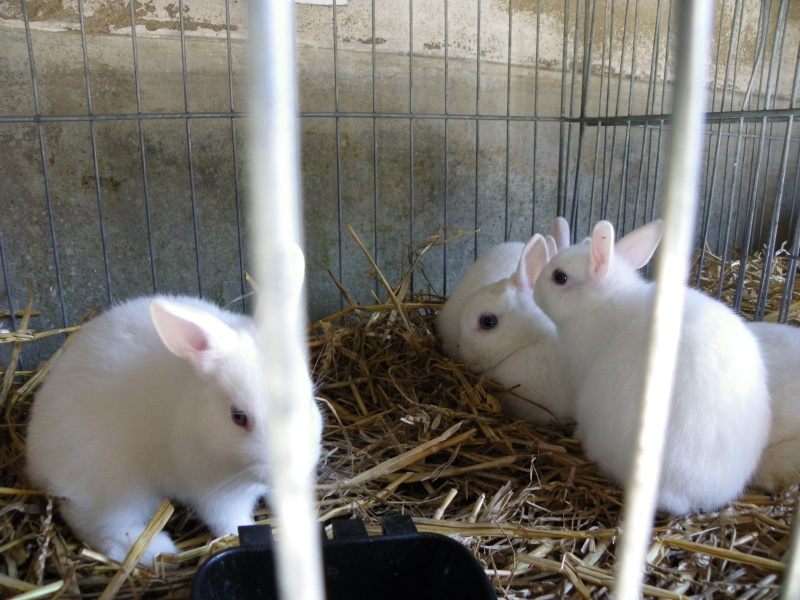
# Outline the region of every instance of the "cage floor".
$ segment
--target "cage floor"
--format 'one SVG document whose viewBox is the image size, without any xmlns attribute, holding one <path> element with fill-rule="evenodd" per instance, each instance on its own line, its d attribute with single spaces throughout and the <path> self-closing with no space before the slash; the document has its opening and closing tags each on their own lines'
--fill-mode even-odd
<svg viewBox="0 0 800 600">
<path fill-rule="evenodd" d="M 322 521 L 351 516 L 363 518 L 372 534 L 380 533 L 380 515 L 402 513 L 412 516 L 419 531 L 449 534 L 464 543 L 485 568 L 500 598 L 606 598 L 613 581 L 622 492 L 585 459 L 567 427 L 537 427 L 508 419 L 500 411 L 496 385 L 441 355 L 434 331 L 435 309 L 442 299 L 411 291 L 408 274 L 391 291 L 396 300 L 369 306 L 352 306 L 311 326 L 309 347 L 318 397 L 327 418 L 319 490 L 319 516 Z M 4 383 L 0 399 L 3 412 L 0 512 L 0 586 L 8 596 L 27 592 L 29 597 L 186 597 L 197 567 L 210 553 L 236 543 L 236 539 L 209 540 L 206 529 L 180 506 L 166 526 L 183 552 L 167 561 L 177 568 L 151 570 L 139 568 L 120 578 L 118 566 L 81 546 L 62 522 L 50 498 L 29 488 L 23 474 L 25 422 L 36 384 L 47 371 L 46 363 L 25 383 Z M 645 597 L 662 598 L 710 596 L 745 598 L 778 598 L 799 490 L 795 485 L 774 496 L 751 490 L 721 511 L 675 519 L 658 515 L 648 556 Z M 707 269 L 700 277 L 703 287 L 728 289 L 731 274 L 706 256 Z M 5 341 L 24 344 L 37 334 L 4 334 Z M 270 522 L 268 510 L 262 508 L 256 518 Z M 777 260 L 776 285 L 783 276 Z M 795 288 L 795 301 L 800 300 L 799 286 Z"/>
</svg>

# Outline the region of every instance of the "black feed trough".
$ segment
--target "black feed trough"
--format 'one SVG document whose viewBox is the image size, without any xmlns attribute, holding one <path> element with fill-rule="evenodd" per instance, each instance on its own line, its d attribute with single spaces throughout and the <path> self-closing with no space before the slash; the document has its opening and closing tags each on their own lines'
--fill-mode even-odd
<svg viewBox="0 0 800 600">
<path fill-rule="evenodd" d="M 322 544 L 327 600 L 496 600 L 496 595 L 483 569 L 467 548 L 451 538 L 434 533 L 418 533 L 411 519 L 406 516 L 382 517 L 383 536 L 368 537 L 363 521 L 342 519 L 332 521 L 333 540 L 324 539 Z M 212 556 L 198 571 L 192 589 L 191 600 L 279 600 L 271 530 L 268 526 L 255 525 L 240 528 L 240 547 L 226 550 Z"/>
</svg>

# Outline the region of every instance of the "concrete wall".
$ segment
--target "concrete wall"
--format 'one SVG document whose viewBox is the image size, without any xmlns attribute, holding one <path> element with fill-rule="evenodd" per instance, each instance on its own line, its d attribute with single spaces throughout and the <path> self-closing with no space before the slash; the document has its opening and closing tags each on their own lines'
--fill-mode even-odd
<svg viewBox="0 0 800 600">
<path fill-rule="evenodd" d="M 309 295 L 313 319 L 338 311 L 342 302 L 327 273 L 331 271 L 360 302 L 369 302 L 377 284 L 344 226 L 352 225 L 393 282 L 407 265 L 406 245 L 424 240 L 442 225 L 481 232 L 430 252 L 414 287 L 445 294 L 480 251 L 506 238 L 523 239 L 547 226 L 558 211 L 573 218 L 582 236 L 595 219 L 605 215 L 627 229 L 657 214 L 667 134 L 656 127 L 582 127 L 561 117 L 656 114 L 669 107 L 668 4 L 641 3 L 637 13 L 616 2 L 588 20 L 582 4 L 547 0 L 509 3 L 498 0 L 478 3 L 450 1 L 445 30 L 444 2 L 378 0 L 373 21 L 370 0 L 352 0 L 336 10 L 336 49 L 332 6 L 297 6 Z M 238 251 L 246 244 L 246 109 L 247 35 L 245 2 L 220 0 L 188 1 L 183 4 L 186 86 L 178 3 L 160 0 L 135 4 L 138 60 L 138 99 L 129 4 L 96 0 L 84 1 L 86 57 L 83 49 L 77 0 L 28 2 L 40 115 L 55 118 L 38 123 L 26 35 L 19 2 L 0 2 L 0 189 L 2 248 L 15 307 L 23 305 L 30 282 L 43 315 L 34 325 L 38 329 L 74 323 L 90 306 L 154 290 L 204 294 L 220 302 L 231 302 L 245 290 Z M 711 154 L 706 163 L 705 206 L 715 247 L 728 238 L 729 252 L 748 228 L 747 214 L 758 214 L 752 228 L 760 235 L 775 218 L 786 240 L 797 207 L 793 184 L 798 154 L 797 130 L 789 132 L 787 186 L 780 187 L 786 120 L 708 128 Z M 761 2 L 747 0 L 739 13 L 720 2 L 709 74 L 709 111 L 789 107 L 800 38 L 800 5 L 793 3 L 781 23 L 778 12 L 761 13 Z M 9 303 L 5 286 L 0 284 L 0 309 Z M 96 120 L 60 118 L 90 114 L 89 97 Z M 55 340 L 38 346 L 41 357 L 54 348 Z M 593 49 L 586 74 L 583 65 L 590 45 Z M 184 112 L 206 115 L 184 120 Z"/>
</svg>

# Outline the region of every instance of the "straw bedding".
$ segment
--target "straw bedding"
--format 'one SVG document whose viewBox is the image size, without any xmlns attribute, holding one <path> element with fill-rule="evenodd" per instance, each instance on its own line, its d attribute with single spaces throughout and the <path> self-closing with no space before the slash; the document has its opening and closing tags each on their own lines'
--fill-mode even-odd
<svg viewBox="0 0 800 600">
<path fill-rule="evenodd" d="M 371 533 L 378 534 L 381 514 L 411 514 L 419 530 L 452 535 L 464 543 L 485 568 L 500 598 L 606 598 L 613 578 L 622 492 L 582 456 L 579 442 L 570 437 L 570 427 L 537 427 L 502 416 L 496 396 L 500 388 L 441 355 L 435 334 L 435 310 L 442 298 L 410 291 L 408 275 L 391 287 L 372 263 L 389 299 L 374 306 L 354 306 L 310 326 L 309 348 L 318 397 L 327 418 L 319 491 L 321 520 L 353 516 L 364 519 Z M 178 506 L 166 526 L 182 550 L 173 569 L 142 570 L 129 561 L 123 568 L 82 547 L 62 522 L 50 498 L 28 487 L 23 475 L 25 422 L 35 387 L 48 368 L 46 363 L 35 374 L 18 372 L 17 378 L 6 377 L 1 391 L 0 490 L 0 595 L 36 597 L 186 597 L 196 568 L 209 553 L 236 543 L 235 539 L 209 540 L 207 532 L 186 510 Z M 661 514 L 655 523 L 644 595 L 657 598 L 711 596 L 745 598 L 778 598 L 799 490 L 793 486 L 772 497 L 752 490 L 720 512 L 673 519 Z M 700 286 L 729 300 L 740 267 L 706 253 Z M 781 299 L 788 262 L 779 250 L 772 265 L 766 315 L 770 319 Z M 760 253 L 749 260 L 742 313 L 752 313 L 764 258 Z M 20 346 L 36 335 L 29 305 L 21 334 L 0 334 L 0 341 Z M 412 254 L 412 270 L 430 245 L 444 242 L 442 233 Z M 800 303 L 800 285 L 796 285 L 792 302 Z M 262 508 L 256 518 L 269 521 L 269 512 Z M 168 519 L 172 508 L 165 506 L 160 521 Z M 797 308 L 792 309 L 794 324 L 800 323 Z"/>
</svg>

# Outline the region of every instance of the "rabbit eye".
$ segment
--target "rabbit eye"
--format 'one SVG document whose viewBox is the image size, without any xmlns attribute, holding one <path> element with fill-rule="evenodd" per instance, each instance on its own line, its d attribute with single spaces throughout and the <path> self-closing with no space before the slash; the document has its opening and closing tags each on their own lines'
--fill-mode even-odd
<svg viewBox="0 0 800 600">
<path fill-rule="evenodd" d="M 567 274 L 561 269 L 557 269 L 553 271 L 552 277 L 553 281 L 559 285 L 563 285 L 567 282 L 568 278 Z"/>
<path fill-rule="evenodd" d="M 241 427 L 247 428 L 248 424 L 248 418 L 245 412 L 235 406 L 231 406 L 231 418 L 234 424 Z"/>
<path fill-rule="evenodd" d="M 479 325 L 481 329 L 486 330 L 490 330 L 496 327 L 498 323 L 498 320 L 496 316 L 492 314 L 488 314 L 479 316 Z"/>
</svg>

